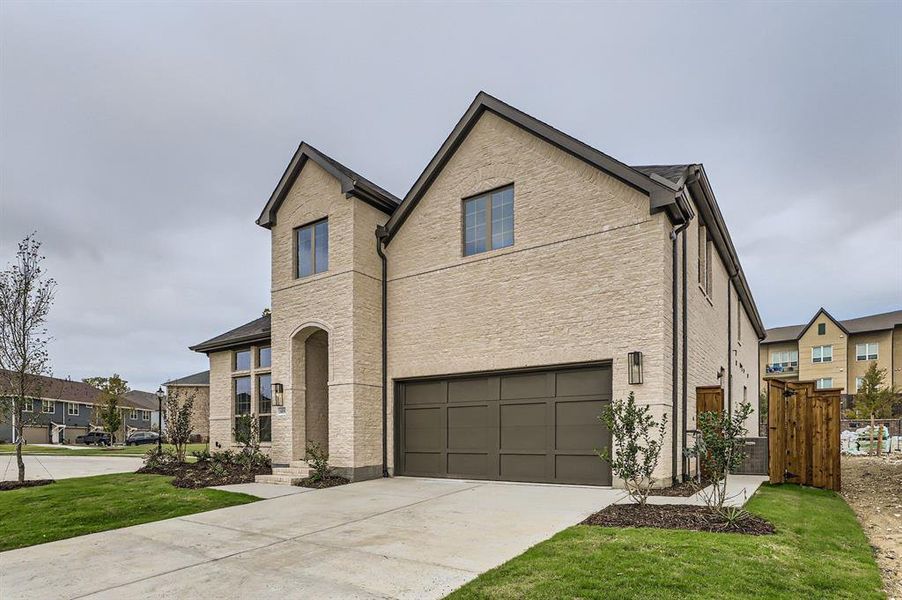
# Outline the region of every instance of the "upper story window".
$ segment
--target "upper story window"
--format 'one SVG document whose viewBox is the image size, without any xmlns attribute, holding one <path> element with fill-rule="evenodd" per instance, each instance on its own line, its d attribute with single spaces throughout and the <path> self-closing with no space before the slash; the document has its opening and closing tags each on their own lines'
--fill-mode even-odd
<svg viewBox="0 0 902 600">
<path fill-rule="evenodd" d="M 833 387 L 833 378 L 820 378 L 816 380 L 816 389 L 827 389 Z"/>
<path fill-rule="evenodd" d="M 855 391 L 857 394 L 860 390 L 863 384 L 864 378 L 861 376 L 859 376 L 855 378 Z"/>
<path fill-rule="evenodd" d="M 511 246 L 514 242 L 514 186 L 509 186 L 485 194 L 463 200 L 463 255 L 467 256 L 495 249 Z"/>
<path fill-rule="evenodd" d="M 31 398 L 26 398 L 24 403 L 23 406 L 23 412 L 33 412 L 34 406 L 34 400 L 30 399 Z"/>
<path fill-rule="evenodd" d="M 257 366 L 259 368 L 271 368 L 271 347 L 261 347 L 258 349 Z"/>
<path fill-rule="evenodd" d="M 740 299 L 737 298 L 737 308 L 736 312 L 737 316 L 737 340 L 741 342 L 742 338 L 742 308 Z"/>
<path fill-rule="evenodd" d="M 300 227 L 295 230 L 296 262 L 295 277 L 300 278 L 327 271 L 329 262 L 328 219 L 323 220 Z"/>
<path fill-rule="evenodd" d="M 787 351 L 771 352 L 771 365 L 778 365 L 784 367 L 798 367 L 798 351 L 794 350 L 789 350 Z"/>
<path fill-rule="evenodd" d="M 233 371 L 246 371 L 251 369 L 251 350 L 242 350 L 234 352 L 233 367 Z"/>
<path fill-rule="evenodd" d="M 824 323 L 820 323 L 818 324 L 817 333 L 819 335 L 825 335 L 826 333 L 826 324 Z"/>
<path fill-rule="evenodd" d="M 147 410 L 143 410 L 142 412 L 141 410 L 141 417 L 143 421 L 150 421 L 151 411 Z"/>
<path fill-rule="evenodd" d="M 76 403 L 69 403 L 67 406 L 67 414 L 70 416 L 79 416 L 79 405 Z"/>
<path fill-rule="evenodd" d="M 703 225 L 699 225 L 698 252 L 698 282 L 700 287 L 709 297 L 713 297 L 712 258 L 712 243 L 709 237 L 707 227 Z"/>
<path fill-rule="evenodd" d="M 812 363 L 821 363 L 832 362 L 833 354 L 833 345 L 824 345 L 822 346 L 816 346 L 812 348 Z"/>
<path fill-rule="evenodd" d="M 856 344 L 856 360 L 860 361 L 871 360 L 878 360 L 878 343 L 862 343 L 860 344 Z"/>
<path fill-rule="evenodd" d="M 55 408 L 54 405 L 54 401 L 44 400 L 42 402 L 42 413 L 54 413 Z"/>
</svg>

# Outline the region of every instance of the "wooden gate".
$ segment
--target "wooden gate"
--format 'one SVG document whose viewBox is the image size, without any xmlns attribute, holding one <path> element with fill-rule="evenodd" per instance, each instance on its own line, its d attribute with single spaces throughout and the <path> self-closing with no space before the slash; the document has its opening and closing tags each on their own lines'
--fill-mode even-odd
<svg viewBox="0 0 902 600">
<path fill-rule="evenodd" d="M 719 386 L 703 386 L 696 388 L 696 427 L 698 430 L 698 416 L 704 412 L 719 412 L 723 411 L 724 389 Z M 704 460 L 699 459 L 699 468 L 702 473 L 702 477 L 707 478 L 708 474 L 703 466 Z"/>
<path fill-rule="evenodd" d="M 768 382 L 769 473 L 770 483 L 794 483 L 839 491 L 841 483 L 840 476 L 840 430 L 841 404 L 840 389 L 816 389 L 814 382 L 791 382 L 774 379 Z"/>
</svg>

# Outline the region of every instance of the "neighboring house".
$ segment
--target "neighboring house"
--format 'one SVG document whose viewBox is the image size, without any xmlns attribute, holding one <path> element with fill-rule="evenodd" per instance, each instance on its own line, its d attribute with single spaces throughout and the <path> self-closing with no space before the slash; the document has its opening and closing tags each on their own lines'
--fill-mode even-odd
<svg viewBox="0 0 902 600">
<path fill-rule="evenodd" d="M 169 381 L 163 384 L 166 388 L 167 394 L 178 394 L 194 396 L 192 420 L 192 427 L 193 435 L 197 436 L 199 442 L 207 442 L 209 438 L 209 423 L 210 371 L 208 370 Z"/>
<path fill-rule="evenodd" d="M 862 379 L 871 362 L 876 362 L 879 368 L 887 370 L 887 383 L 902 387 L 902 310 L 843 320 L 836 319 L 821 307 L 807 324 L 770 328 L 760 347 L 760 358 L 762 387 L 771 378 L 798 380 L 814 380 L 818 388 L 840 388 L 843 394 L 853 395 L 857 393 Z"/>
<path fill-rule="evenodd" d="M 210 441 L 220 447 L 232 446 L 236 415 L 253 413 L 259 418 L 262 441 L 276 465 L 301 467 L 308 441 L 325 446 L 337 471 L 355 480 L 390 474 L 612 485 L 611 469 L 595 454 L 611 440 L 598 418 L 607 403 L 634 391 L 637 401 L 668 417 L 666 444 L 656 475 L 665 483 L 691 473 L 682 453 L 694 424 L 697 386 L 723 386 L 726 409 L 758 397 L 758 341 L 764 329 L 703 165 L 697 164 L 630 167 L 481 92 L 403 200 L 302 142 L 256 223 L 271 231 L 271 313 L 191 348 L 210 355 Z"/>
<path fill-rule="evenodd" d="M 98 427 L 98 420 L 94 415 L 101 401 L 100 390 L 82 382 L 50 377 L 40 376 L 37 380 L 40 395 L 27 404 L 22 416 L 25 424 L 23 435 L 27 443 L 75 443 L 76 437 Z M 139 395 L 149 395 L 145 392 L 131 391 L 121 403 L 122 425 L 116 433 L 117 440 L 121 442 L 130 431 L 150 429 L 150 411 L 145 408 L 144 403 L 136 400 Z M 11 410 L 7 401 L 0 408 L 0 442 L 15 442 Z M 5 393 L 0 389 L 0 400 Z"/>
<path fill-rule="evenodd" d="M 126 400 L 131 406 L 125 411 L 124 418 L 126 429 L 126 434 L 139 430 L 159 430 L 159 412 L 158 408 L 159 402 L 155 393 L 146 392 L 137 390 L 131 390 L 126 395 Z"/>
</svg>

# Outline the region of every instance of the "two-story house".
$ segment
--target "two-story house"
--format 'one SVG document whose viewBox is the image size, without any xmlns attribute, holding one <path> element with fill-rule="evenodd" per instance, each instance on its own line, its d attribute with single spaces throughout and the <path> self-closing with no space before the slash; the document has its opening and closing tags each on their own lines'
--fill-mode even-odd
<svg viewBox="0 0 902 600">
<path fill-rule="evenodd" d="M 853 395 L 858 392 L 863 376 L 872 362 L 876 362 L 878 367 L 887 371 L 887 384 L 902 386 L 902 310 L 843 320 L 836 319 L 821 307 L 807 324 L 786 326 L 768 329 L 766 337 L 760 344 L 761 386 L 766 385 L 766 379 L 814 380 L 818 388 L 841 388 L 843 394 Z"/>
<path fill-rule="evenodd" d="M 722 386 L 726 410 L 758 396 L 758 342 L 765 330 L 702 164 L 631 167 L 486 94 L 480 93 L 402 200 L 303 142 L 256 221 L 271 232 L 271 313 L 193 347 L 210 359 L 210 439 L 218 447 L 233 446 L 236 416 L 253 413 L 276 468 L 270 480 L 289 481 L 304 472 L 305 446 L 313 441 L 328 449 L 337 471 L 353 479 L 398 475 L 611 485 L 611 471 L 595 451 L 610 444 L 610 435 L 598 418 L 606 404 L 631 392 L 659 418 L 668 417 L 666 447 L 656 474 L 664 485 L 691 472 L 683 453 L 695 424 L 696 387 Z"/>
</svg>

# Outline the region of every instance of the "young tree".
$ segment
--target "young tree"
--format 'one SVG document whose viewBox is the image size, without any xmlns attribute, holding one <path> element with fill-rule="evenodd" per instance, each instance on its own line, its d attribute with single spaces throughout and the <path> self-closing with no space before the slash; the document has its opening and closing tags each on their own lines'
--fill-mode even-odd
<svg viewBox="0 0 902 600">
<path fill-rule="evenodd" d="M 731 416 L 725 411 L 712 411 L 700 413 L 697 420 L 697 434 L 695 446 L 686 450 L 686 455 L 698 457 L 705 473 L 712 481 L 711 491 L 701 491 L 702 496 L 709 508 L 719 514 L 724 515 L 723 506 L 726 500 L 727 481 L 729 474 L 740 466 L 745 456 L 743 439 L 747 432 L 744 423 L 752 412 L 751 404 L 747 402 L 739 404 Z"/>
<path fill-rule="evenodd" d="M 242 446 L 242 452 L 251 454 L 255 454 L 259 451 L 260 445 L 259 422 L 254 414 L 245 414 L 237 416 L 233 432 L 236 443 Z"/>
<path fill-rule="evenodd" d="M 650 490 L 655 481 L 652 474 L 657 466 L 663 442 L 668 415 L 663 416 L 660 424 L 655 421 L 648 406 L 636 406 L 634 393 L 630 392 L 626 401 L 618 400 L 612 402 L 599 418 L 608 427 L 612 436 L 614 455 L 606 448 L 600 451 L 596 451 L 601 458 L 610 464 L 614 475 L 624 481 L 630 497 L 641 506 L 645 505 Z M 657 429 L 657 438 L 651 437 Z"/>
<path fill-rule="evenodd" d="M 122 424 L 122 417 L 120 404 L 130 390 L 126 382 L 117 373 L 109 377 L 99 377 L 85 378 L 84 382 L 100 389 L 100 410 L 95 412 L 95 420 L 110 433 L 114 441 L 116 435 Z"/>
<path fill-rule="evenodd" d="M 19 243 L 15 261 L 0 273 L 0 384 L 3 395 L 7 397 L 5 407 L 13 423 L 18 471 L 18 481 L 22 482 L 25 478 L 25 466 L 22 456 L 24 425 L 23 413 L 26 403 L 40 396 L 41 375 L 50 375 L 50 359 L 46 348 L 50 339 L 45 323 L 54 299 L 55 281 L 51 278 L 46 277 L 42 265 L 44 258 L 40 253 L 41 244 L 32 233 Z"/>
<path fill-rule="evenodd" d="M 165 419 L 168 441 L 175 446 L 176 455 L 179 462 L 184 462 L 185 458 L 187 445 L 193 432 L 192 425 L 193 408 L 196 394 L 176 389 L 167 396 L 164 403 Z"/>
<path fill-rule="evenodd" d="M 870 439 L 869 454 L 874 447 L 874 439 L 876 430 L 875 419 L 880 418 L 890 418 L 892 406 L 898 391 L 893 387 L 885 384 L 887 369 L 879 369 L 875 360 L 869 366 L 863 377 L 862 382 L 855 397 L 851 416 L 860 419 L 870 419 Z M 882 445 L 882 427 L 877 442 L 876 452 L 879 457 L 881 453 Z"/>
</svg>

